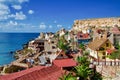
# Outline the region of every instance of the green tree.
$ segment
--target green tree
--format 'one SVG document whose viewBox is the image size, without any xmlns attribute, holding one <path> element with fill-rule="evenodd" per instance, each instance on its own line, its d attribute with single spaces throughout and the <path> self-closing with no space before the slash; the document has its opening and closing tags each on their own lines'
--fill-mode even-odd
<svg viewBox="0 0 120 80">
<path fill-rule="evenodd" d="M 66 40 L 64 36 L 65 35 L 61 36 L 58 42 L 58 47 L 64 51 L 65 51 L 69 48 L 68 45 L 69 45 Z"/>
<path fill-rule="evenodd" d="M 85 47 L 83 43 L 80 43 L 79 46 L 80 49 L 85 50 Z"/>
<path fill-rule="evenodd" d="M 114 52 L 107 56 L 111 59 L 120 59 L 120 51 L 116 51 Z"/>
<path fill-rule="evenodd" d="M 91 77 L 91 80 L 102 80 L 103 79 L 101 74 L 97 72 L 95 72 L 93 77 Z"/>
<path fill-rule="evenodd" d="M 85 56 L 78 57 L 80 56 L 78 56 L 76 60 L 78 63 L 78 64 L 83 65 L 89 66 L 89 63 L 91 62 L 89 62 L 87 57 Z"/>
<path fill-rule="evenodd" d="M 84 51 L 83 54 L 84 56 L 88 56 L 89 54 L 89 52 L 88 51 Z"/>
<path fill-rule="evenodd" d="M 61 40 L 59 40 L 58 43 L 58 47 L 63 50 L 64 50 L 64 51 L 68 49 L 68 45 Z"/>
<path fill-rule="evenodd" d="M 9 73 L 18 72 L 18 70 L 22 70 L 25 69 L 17 66 L 12 66 L 14 65 L 10 66 L 5 69 L 5 73 Z"/>
<path fill-rule="evenodd" d="M 115 48 L 119 50 L 120 50 L 120 46 L 118 40 L 115 44 Z"/>
<path fill-rule="evenodd" d="M 74 68 L 74 73 L 75 71 L 76 76 L 80 77 L 81 80 L 87 80 L 88 79 L 90 74 L 92 74 L 92 70 L 90 70 L 88 66 L 83 65 L 79 65 Z"/>
<path fill-rule="evenodd" d="M 76 76 L 75 78 L 70 72 L 69 74 L 64 74 L 61 78 L 60 76 L 59 80 L 76 80 Z"/>
</svg>

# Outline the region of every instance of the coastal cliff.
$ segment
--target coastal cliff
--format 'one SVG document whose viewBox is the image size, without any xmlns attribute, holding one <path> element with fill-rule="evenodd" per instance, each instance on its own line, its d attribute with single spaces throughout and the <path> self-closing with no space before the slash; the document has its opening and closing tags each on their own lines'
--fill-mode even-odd
<svg viewBox="0 0 120 80">
<path fill-rule="evenodd" d="M 72 30 L 87 29 L 85 28 L 93 27 L 98 28 L 103 27 L 101 28 L 109 27 L 113 27 L 114 25 L 118 25 L 119 28 L 120 24 L 120 17 L 113 17 L 109 18 L 97 18 L 89 19 L 79 20 L 75 20 L 73 25 Z"/>
</svg>

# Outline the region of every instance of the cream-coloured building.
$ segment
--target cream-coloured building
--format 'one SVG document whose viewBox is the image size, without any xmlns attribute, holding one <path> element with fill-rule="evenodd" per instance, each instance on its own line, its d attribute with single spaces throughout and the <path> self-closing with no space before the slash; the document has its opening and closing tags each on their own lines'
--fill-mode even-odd
<svg viewBox="0 0 120 80">
<path fill-rule="evenodd" d="M 54 53 L 58 50 L 57 46 L 57 42 L 54 38 L 52 39 L 46 40 L 44 46 L 45 52 L 53 52 Z"/>
</svg>

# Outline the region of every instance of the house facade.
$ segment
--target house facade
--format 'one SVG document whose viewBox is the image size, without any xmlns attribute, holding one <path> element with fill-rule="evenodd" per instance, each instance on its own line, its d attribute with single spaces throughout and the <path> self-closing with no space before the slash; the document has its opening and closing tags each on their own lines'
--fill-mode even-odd
<svg viewBox="0 0 120 80">
<path fill-rule="evenodd" d="M 28 45 L 28 49 L 32 49 L 34 53 L 35 51 L 35 53 L 38 52 L 45 50 L 44 49 L 45 40 L 39 39 L 35 39 L 37 40 L 30 41 Z"/>
<path fill-rule="evenodd" d="M 50 52 L 54 53 L 58 50 L 57 46 L 57 42 L 54 38 L 52 39 L 46 40 L 44 46 L 45 52 Z"/>
<path fill-rule="evenodd" d="M 119 25 L 116 25 L 112 28 L 111 28 L 110 32 L 111 34 L 110 38 L 111 42 L 115 45 L 117 42 L 120 46 L 120 30 L 118 26 Z"/>
<path fill-rule="evenodd" d="M 90 56 L 91 56 L 97 59 L 101 60 L 106 58 L 106 55 L 108 55 L 107 52 L 109 50 L 114 50 L 114 46 L 113 45 L 110 41 L 106 36 L 106 35 L 101 36 L 103 37 L 96 37 L 93 41 L 88 44 L 88 49 L 86 49 L 90 52 Z"/>
</svg>

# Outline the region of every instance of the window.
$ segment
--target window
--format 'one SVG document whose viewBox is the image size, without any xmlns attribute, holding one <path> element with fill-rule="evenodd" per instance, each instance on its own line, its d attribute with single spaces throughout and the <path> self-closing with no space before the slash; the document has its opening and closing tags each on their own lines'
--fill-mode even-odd
<svg viewBox="0 0 120 80">
<path fill-rule="evenodd" d="M 40 44 L 39 42 L 39 45 L 43 45 L 45 44 L 41 42 Z"/>
<path fill-rule="evenodd" d="M 102 56 L 102 59 L 105 59 L 105 56 Z"/>
<path fill-rule="evenodd" d="M 41 45 L 41 43 L 38 44 Z"/>
<path fill-rule="evenodd" d="M 100 47 L 99 50 L 104 51 L 102 50 L 106 50 L 102 47 Z"/>
<path fill-rule="evenodd" d="M 44 45 L 44 43 L 41 44 Z"/>
<path fill-rule="evenodd" d="M 109 47 L 109 43 L 106 43 L 106 47 Z"/>
<path fill-rule="evenodd" d="M 50 42 L 53 44 L 54 44 L 54 41 Z"/>
<path fill-rule="evenodd" d="M 57 47 L 53 46 L 52 45 L 52 49 L 55 49 Z"/>
<path fill-rule="evenodd" d="M 101 53 L 104 55 L 105 55 L 105 52 Z"/>
</svg>

